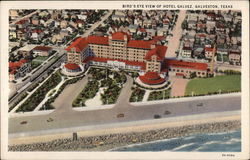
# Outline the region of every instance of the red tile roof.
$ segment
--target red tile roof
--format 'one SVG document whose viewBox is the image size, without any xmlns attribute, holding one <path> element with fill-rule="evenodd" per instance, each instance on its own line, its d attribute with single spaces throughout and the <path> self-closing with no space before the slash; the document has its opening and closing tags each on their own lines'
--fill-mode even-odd
<svg viewBox="0 0 250 160">
<path fill-rule="evenodd" d="M 195 34 L 199 37 L 206 37 L 206 34 L 202 33 L 198 34 Z"/>
<path fill-rule="evenodd" d="M 152 41 L 137 40 L 130 40 L 127 45 L 127 47 L 132 48 L 136 48 L 147 49 L 151 49 L 151 44 L 153 44 L 156 42 L 154 41 L 150 40 Z"/>
<path fill-rule="evenodd" d="M 86 23 L 82 20 L 77 20 L 76 23 L 79 24 L 83 24 Z"/>
<path fill-rule="evenodd" d="M 154 35 L 153 40 L 160 41 L 166 40 L 165 39 L 165 37 L 163 36 L 155 36 Z"/>
<path fill-rule="evenodd" d="M 16 24 L 23 24 L 29 21 L 26 19 L 22 19 L 24 20 L 21 20 L 15 23 Z"/>
<path fill-rule="evenodd" d="M 192 50 L 192 48 L 190 47 L 185 47 L 184 45 L 183 50 Z"/>
<path fill-rule="evenodd" d="M 149 50 L 145 57 L 146 60 L 151 60 L 152 56 L 155 55 L 157 56 L 157 60 L 159 61 L 163 61 L 165 59 L 165 55 L 167 50 L 167 47 L 166 46 L 162 46 L 158 45 L 157 47 L 156 45 L 156 48 Z"/>
<path fill-rule="evenodd" d="M 156 72 L 146 72 L 143 76 L 139 76 L 139 78 L 143 83 L 152 85 L 161 84 L 165 82 L 165 79 L 160 77 L 158 73 Z"/>
<path fill-rule="evenodd" d="M 27 60 L 25 59 L 23 59 L 17 62 L 9 62 L 9 69 L 10 69 L 9 73 L 12 74 L 14 74 L 18 71 L 15 71 L 23 65 L 23 64 L 27 62 Z"/>
<path fill-rule="evenodd" d="M 70 51 L 71 48 L 76 47 L 76 51 L 79 52 L 83 50 L 87 45 L 88 43 L 91 44 L 108 45 L 109 45 L 108 41 L 108 37 L 98 36 L 88 36 L 87 41 L 86 38 L 79 38 L 72 43 L 72 44 L 65 50 Z M 112 35 L 113 40 L 114 39 L 116 39 L 118 40 L 122 38 L 122 36 L 127 35 L 129 38 L 129 40 L 127 46 L 129 48 L 136 48 L 147 49 L 151 49 L 151 45 L 156 43 L 157 40 L 143 41 L 145 40 L 130 40 L 130 37 L 127 33 L 121 32 L 117 32 Z M 157 38 L 159 38 L 158 36 Z"/>
<path fill-rule="evenodd" d="M 241 52 L 237 51 L 230 51 L 229 54 L 241 54 Z"/>
<path fill-rule="evenodd" d="M 206 63 L 190 62 L 178 60 L 171 60 L 170 59 L 166 60 L 166 62 L 167 68 L 171 67 L 184 68 L 197 70 L 201 70 L 203 71 L 207 70 L 208 66 Z"/>
<path fill-rule="evenodd" d="M 108 45 L 108 37 L 98 36 L 88 36 L 87 41 L 88 43 L 93 44 Z"/>
<path fill-rule="evenodd" d="M 71 51 L 71 48 L 75 48 L 76 50 L 76 52 L 81 52 L 88 44 L 86 38 L 79 37 L 78 39 L 73 42 L 70 46 L 66 48 L 67 51 Z"/>
<path fill-rule="evenodd" d="M 207 47 L 205 47 L 205 51 L 209 52 L 213 52 L 213 48 Z"/>
<path fill-rule="evenodd" d="M 35 46 L 37 47 L 33 48 L 33 50 L 46 51 L 50 51 L 52 48 L 51 47 L 43 46 Z"/>
<path fill-rule="evenodd" d="M 38 29 L 34 29 L 33 31 L 32 29 L 32 33 L 42 33 L 42 30 Z"/>
<path fill-rule="evenodd" d="M 71 70 L 75 70 L 80 68 L 79 65 L 71 63 L 67 63 L 65 66 L 66 68 Z"/>
<path fill-rule="evenodd" d="M 124 40 L 124 36 L 127 36 L 127 39 L 130 39 L 130 37 L 127 33 L 123 32 L 116 32 L 112 34 L 112 39 L 115 40 Z"/>
</svg>

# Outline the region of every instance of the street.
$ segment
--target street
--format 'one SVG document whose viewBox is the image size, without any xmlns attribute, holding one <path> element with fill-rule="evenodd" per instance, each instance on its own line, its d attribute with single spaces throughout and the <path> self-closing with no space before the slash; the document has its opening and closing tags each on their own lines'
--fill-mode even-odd
<svg viewBox="0 0 250 160">
<path fill-rule="evenodd" d="M 241 98 L 240 94 L 227 96 L 223 95 L 217 95 L 206 97 L 196 97 L 188 98 L 188 100 L 182 100 L 174 101 L 166 100 L 165 103 L 156 103 L 144 105 L 135 105 L 127 103 L 131 93 L 128 94 L 128 90 L 132 85 L 129 79 L 124 87 L 116 104 L 113 108 L 107 109 L 96 110 L 82 111 L 76 111 L 71 108 L 72 102 L 66 101 L 60 102 L 61 106 L 57 106 L 54 112 L 47 115 L 42 115 L 19 117 L 13 117 L 9 118 L 9 133 L 23 133 L 27 132 L 36 131 L 38 135 L 40 131 L 45 130 L 76 127 L 85 126 L 105 124 L 115 123 L 122 122 L 129 122 L 143 120 L 150 120 L 154 119 L 154 115 L 159 115 L 163 118 L 206 113 L 216 112 L 233 111 L 241 109 Z M 117 119 L 117 115 L 123 113 L 125 117 L 118 118 Z M 51 123 L 46 121 L 51 118 L 54 120 Z M 58 98 L 65 96 L 63 91 Z M 171 113 L 165 116 L 165 111 L 169 111 Z M 19 124 L 23 121 L 27 121 L 27 124 Z M 85 81 L 86 77 L 81 81 Z"/>
<path fill-rule="evenodd" d="M 170 47 L 168 47 L 166 55 L 167 58 L 171 58 L 176 57 L 175 51 L 176 52 L 178 50 L 180 42 L 180 39 L 182 35 L 182 30 L 181 26 L 183 21 L 184 20 L 186 15 L 186 11 L 184 10 L 180 10 L 176 24 L 173 30 L 173 36 L 170 40 L 168 44 L 168 46 L 172 46 Z"/>
</svg>

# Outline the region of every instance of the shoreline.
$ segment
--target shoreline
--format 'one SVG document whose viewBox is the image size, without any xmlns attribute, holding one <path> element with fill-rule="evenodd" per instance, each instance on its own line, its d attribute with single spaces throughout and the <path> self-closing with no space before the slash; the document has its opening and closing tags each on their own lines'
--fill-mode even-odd
<svg viewBox="0 0 250 160">
<path fill-rule="evenodd" d="M 220 117 L 216 117 L 207 119 L 193 121 L 177 122 L 159 124 L 138 126 L 130 127 L 125 127 L 106 130 L 90 131 L 77 132 L 78 136 L 77 140 L 72 140 L 72 133 L 65 134 L 61 135 L 54 135 L 53 138 L 47 138 L 43 136 L 37 137 L 30 137 L 15 139 L 9 139 L 9 151 L 106 151 L 115 148 L 133 144 L 136 144 L 165 139 L 175 138 L 205 133 L 212 133 L 227 132 L 237 130 L 241 128 L 240 115 L 233 115 L 235 116 Z"/>
</svg>

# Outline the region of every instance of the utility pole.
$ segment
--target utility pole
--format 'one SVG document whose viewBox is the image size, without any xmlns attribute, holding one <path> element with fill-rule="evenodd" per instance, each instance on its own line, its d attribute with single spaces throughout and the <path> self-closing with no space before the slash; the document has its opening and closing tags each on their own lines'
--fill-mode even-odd
<svg viewBox="0 0 250 160">
<path fill-rule="evenodd" d="M 216 51 L 216 43 L 214 43 L 214 45 L 213 49 L 211 62 L 210 67 L 210 73 L 213 77 L 214 73 L 214 59 Z"/>
</svg>

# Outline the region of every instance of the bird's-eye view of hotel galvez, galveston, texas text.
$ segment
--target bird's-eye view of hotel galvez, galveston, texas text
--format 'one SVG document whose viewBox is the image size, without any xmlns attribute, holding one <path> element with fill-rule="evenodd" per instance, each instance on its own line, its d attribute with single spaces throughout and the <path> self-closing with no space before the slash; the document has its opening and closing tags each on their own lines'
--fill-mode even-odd
<svg viewBox="0 0 250 160">
<path fill-rule="evenodd" d="M 187 136 L 195 134 L 230 132 L 241 129 L 240 117 L 241 103 L 241 76 L 242 12 L 238 10 L 114 10 L 69 9 L 9 9 L 9 45 L 8 76 L 9 80 L 8 119 L 9 151 L 103 151 L 127 145 L 134 145 L 153 141 Z M 167 146 L 172 150 L 176 144 L 172 143 Z"/>
</svg>

